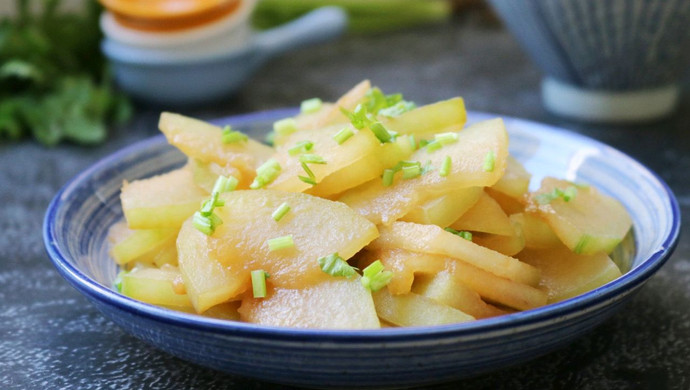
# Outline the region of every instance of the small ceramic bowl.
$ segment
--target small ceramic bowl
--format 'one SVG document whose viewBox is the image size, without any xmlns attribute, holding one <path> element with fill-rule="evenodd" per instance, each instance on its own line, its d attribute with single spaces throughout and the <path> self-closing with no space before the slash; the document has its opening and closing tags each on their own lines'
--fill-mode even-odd
<svg viewBox="0 0 690 390">
<path fill-rule="evenodd" d="M 633 159 L 610 147 L 586 137 L 544 125 L 517 119 L 505 119 L 511 138 L 511 153 L 525 164 L 537 183 L 546 174 L 594 185 L 623 202 L 633 218 L 635 250 L 627 255 L 631 266 L 623 276 L 601 287 L 577 297 L 536 309 L 473 322 L 440 326 L 365 330 L 315 330 L 272 327 L 214 319 L 165 309 L 133 300 L 116 292 L 111 287 L 118 269 L 107 253 L 107 234 L 109 227 L 123 217 L 118 195 L 122 181 L 144 178 L 176 168 L 185 163 L 185 157 L 159 136 L 135 144 L 100 161 L 67 183 L 54 198 L 46 213 L 43 233 L 47 253 L 61 275 L 111 320 L 136 337 L 185 360 L 233 374 L 293 385 L 342 388 L 420 385 L 453 380 L 524 362 L 571 342 L 603 321 L 624 305 L 631 297 L 667 260 L 677 243 L 680 224 L 679 208 L 675 197 L 661 179 Z M 264 136 L 275 120 L 296 114 L 296 110 L 280 110 L 224 119 L 218 124 L 229 124 L 255 137 Z M 487 114 L 470 113 L 470 121 L 490 118 Z"/>
<path fill-rule="evenodd" d="M 201 104 L 227 96 L 237 91 L 262 64 L 271 58 L 304 46 L 326 42 L 340 36 L 346 29 L 347 17 L 344 11 L 336 7 L 323 7 L 285 25 L 258 33 L 243 34 L 241 19 L 237 19 L 237 24 L 230 27 L 239 29 L 243 39 L 238 41 L 230 34 L 215 35 L 215 26 L 209 26 L 209 30 L 202 30 L 184 33 L 176 38 L 177 46 L 168 41 L 168 46 L 162 45 L 156 49 L 151 47 L 162 37 L 147 33 L 145 42 L 135 45 L 136 35 L 113 34 L 118 40 L 109 37 L 103 40 L 101 47 L 104 54 L 111 63 L 115 79 L 121 88 L 140 100 L 169 107 Z M 109 31 L 107 15 L 103 22 L 104 30 Z M 229 26 L 223 24 L 229 21 L 219 21 L 221 30 Z"/>
<path fill-rule="evenodd" d="M 546 108 L 559 115 L 590 121 L 609 122 L 635 122 L 655 119 L 668 115 L 675 107 L 680 93 L 680 81 L 690 63 L 690 53 L 686 49 L 690 43 L 690 6 L 682 1 L 630 0 L 529 0 L 525 1 L 503 0 L 489 0 L 494 8 L 531 57 L 546 75 L 542 85 L 542 95 Z"/>
</svg>

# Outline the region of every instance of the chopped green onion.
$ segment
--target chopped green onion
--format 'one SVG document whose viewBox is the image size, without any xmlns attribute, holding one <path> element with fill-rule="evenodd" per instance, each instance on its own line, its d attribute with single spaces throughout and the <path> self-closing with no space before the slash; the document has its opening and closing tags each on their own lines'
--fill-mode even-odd
<svg viewBox="0 0 690 390">
<path fill-rule="evenodd" d="M 277 222 L 281 220 L 290 210 L 290 207 L 287 202 L 283 202 L 277 209 L 273 211 L 272 216 L 273 219 Z"/>
<path fill-rule="evenodd" d="M 495 154 L 493 150 L 490 151 L 485 155 L 483 166 L 483 170 L 486 172 L 493 172 L 495 164 Z"/>
<path fill-rule="evenodd" d="M 311 150 L 314 146 L 313 142 L 306 140 L 305 141 L 301 141 L 299 142 L 293 147 L 288 150 L 289 155 L 294 156 L 301 153 L 304 153 Z"/>
<path fill-rule="evenodd" d="M 313 186 L 314 186 L 317 184 L 315 180 L 316 179 L 310 178 L 312 177 L 307 177 L 299 175 L 298 174 L 298 179 L 304 182 Z"/>
<path fill-rule="evenodd" d="M 381 122 L 374 122 L 369 125 L 370 130 L 371 130 L 381 143 L 391 142 L 392 134 L 385 128 Z"/>
<path fill-rule="evenodd" d="M 340 145 L 342 144 L 354 135 L 354 131 L 348 127 L 345 127 L 336 133 L 333 137 L 333 138 L 339 146 Z"/>
<path fill-rule="evenodd" d="M 542 193 L 535 196 L 535 200 L 541 205 L 545 205 L 558 198 L 562 198 L 566 202 L 568 202 L 574 198 L 577 194 L 577 188 L 574 186 L 569 186 L 565 191 L 558 188 L 554 188 L 550 193 Z"/>
<path fill-rule="evenodd" d="M 206 200 L 202 202 L 202 205 L 199 212 L 201 215 L 206 217 L 210 216 L 213 212 L 215 207 L 216 207 L 216 203 L 218 200 L 218 193 L 214 192 L 212 195 L 211 199 Z"/>
<path fill-rule="evenodd" d="M 269 159 L 256 170 L 257 175 L 253 181 L 250 186 L 251 189 L 255 189 L 262 188 L 275 180 L 281 172 L 281 166 L 277 161 L 273 159 Z"/>
<path fill-rule="evenodd" d="M 573 252 L 577 254 L 581 254 L 589 242 L 591 238 L 591 236 L 585 234 L 581 236 L 578 242 L 573 250 Z"/>
<path fill-rule="evenodd" d="M 363 286 L 373 292 L 375 292 L 386 286 L 391 280 L 393 276 L 393 273 L 389 271 L 385 271 L 383 265 L 380 260 L 376 260 L 368 266 L 363 270 L 363 275 L 361 279 L 361 282 Z"/>
<path fill-rule="evenodd" d="M 413 134 L 410 134 L 408 137 L 409 142 L 412 150 L 416 150 L 418 149 L 418 145 Z"/>
<path fill-rule="evenodd" d="M 447 145 L 458 141 L 458 134 L 453 132 L 446 132 L 444 133 L 440 133 L 435 135 L 435 141 L 436 141 L 443 145 Z"/>
<path fill-rule="evenodd" d="M 285 118 L 274 123 L 273 126 L 275 133 L 281 136 L 286 136 L 292 134 L 298 130 L 296 122 L 293 118 Z"/>
<path fill-rule="evenodd" d="M 472 233 L 468 231 L 459 231 L 449 227 L 445 227 L 444 230 L 460 237 L 465 239 L 469 241 L 472 241 Z"/>
<path fill-rule="evenodd" d="M 342 258 L 337 253 L 333 253 L 333 254 L 319 258 L 318 257 L 318 262 L 322 271 L 332 276 L 339 277 L 344 277 L 349 278 L 356 275 L 355 268 L 351 266 Z"/>
<path fill-rule="evenodd" d="M 452 167 L 452 161 L 450 156 L 446 156 L 443 162 L 440 170 L 439 173 L 440 176 L 444 177 L 448 176 Z"/>
<path fill-rule="evenodd" d="M 378 87 L 374 87 L 367 91 L 366 95 L 367 99 L 366 104 L 368 111 L 374 114 L 378 113 L 382 109 L 388 107 L 388 103 L 386 97 L 383 93 Z"/>
<path fill-rule="evenodd" d="M 378 112 L 378 115 L 389 117 L 396 117 L 401 115 L 416 108 L 415 103 L 407 101 L 400 101 L 386 108 L 382 109 Z"/>
<path fill-rule="evenodd" d="M 218 225 L 222 224 L 222 220 L 215 214 L 211 214 L 207 216 L 202 215 L 200 211 L 196 211 L 193 217 L 193 226 L 198 230 L 207 235 L 212 235 Z"/>
<path fill-rule="evenodd" d="M 306 113 L 304 114 L 313 113 L 319 110 L 322 106 L 322 100 L 318 98 L 313 98 L 311 99 L 305 100 L 301 102 L 300 109 L 301 113 Z"/>
<path fill-rule="evenodd" d="M 222 131 L 222 142 L 225 144 L 241 142 L 245 142 L 248 141 L 248 136 L 241 132 L 232 130 L 231 126 L 226 126 Z"/>
<path fill-rule="evenodd" d="M 252 270 L 251 273 L 251 278 L 253 294 L 253 298 L 264 298 L 266 295 L 266 279 L 268 274 L 262 270 Z"/>
<path fill-rule="evenodd" d="M 428 160 L 422 169 L 421 174 L 423 175 L 430 171 L 434 170 L 435 168 L 432 164 L 431 160 Z"/>
<path fill-rule="evenodd" d="M 238 184 L 238 179 L 232 176 L 227 177 L 220 175 L 217 179 L 215 183 L 213 188 L 212 193 L 219 193 L 230 192 L 235 190 Z"/>
<path fill-rule="evenodd" d="M 402 168 L 407 167 L 420 167 L 421 169 L 421 164 L 419 161 L 415 161 L 401 160 L 393 168 L 394 171 L 400 171 Z"/>
<path fill-rule="evenodd" d="M 299 156 L 299 160 L 301 163 L 308 164 L 308 163 L 315 164 L 324 164 L 328 163 L 323 159 L 323 157 L 313 154 L 303 154 Z"/>
<path fill-rule="evenodd" d="M 267 240 L 267 243 L 270 251 L 275 251 L 294 247 L 294 243 L 292 235 L 287 235 Z"/>
<path fill-rule="evenodd" d="M 422 172 L 421 165 L 415 165 L 411 166 L 406 166 L 402 167 L 403 176 L 403 179 L 410 179 L 415 178 L 421 175 Z"/>
<path fill-rule="evenodd" d="M 315 180 L 315 176 L 313 172 L 308 166 L 305 162 L 301 162 L 301 165 L 303 169 L 307 174 L 310 179 Z"/>
<path fill-rule="evenodd" d="M 391 169 L 385 169 L 383 173 L 383 179 L 382 177 L 383 182 L 383 186 L 386 187 L 391 186 L 393 183 L 395 172 L 395 170 Z"/>
<path fill-rule="evenodd" d="M 129 272 L 125 270 L 121 270 L 117 275 L 114 281 L 113 282 L 113 286 L 118 292 L 122 292 L 122 290 L 123 276 L 127 274 Z"/>
<path fill-rule="evenodd" d="M 436 140 L 429 142 L 425 145 L 425 147 L 427 152 L 430 153 L 435 151 L 441 148 L 442 146 L 442 144 Z"/>
<path fill-rule="evenodd" d="M 568 186 L 563 192 L 563 199 L 565 202 L 569 202 L 571 200 L 576 196 L 578 191 L 576 187 L 574 186 Z"/>
<path fill-rule="evenodd" d="M 340 106 L 340 111 L 347 117 L 355 128 L 361 129 L 367 126 L 371 121 L 367 115 L 367 111 L 366 107 L 361 104 L 358 104 L 355 109 L 351 112 Z"/>
<path fill-rule="evenodd" d="M 421 139 L 418 144 L 419 148 L 422 148 L 427 146 L 431 141 L 425 139 Z"/>
</svg>

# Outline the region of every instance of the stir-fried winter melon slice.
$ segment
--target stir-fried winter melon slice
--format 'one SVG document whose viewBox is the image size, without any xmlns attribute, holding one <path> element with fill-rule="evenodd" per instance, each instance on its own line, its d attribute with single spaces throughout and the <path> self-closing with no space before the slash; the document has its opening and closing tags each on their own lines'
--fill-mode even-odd
<svg viewBox="0 0 690 390">
<path fill-rule="evenodd" d="M 273 149 L 252 139 L 227 144 L 222 142 L 222 128 L 203 121 L 168 112 L 162 112 L 159 122 L 159 128 L 165 135 L 169 143 L 175 146 L 188 156 L 207 163 L 213 162 L 221 166 L 232 166 L 238 169 L 249 178 L 253 179 L 255 169 L 270 157 L 273 153 Z"/>
<path fill-rule="evenodd" d="M 621 276 L 621 272 L 614 262 L 603 251 L 593 255 L 578 255 L 561 245 L 557 247 L 544 250 L 525 250 L 519 254 L 520 259 L 542 270 L 542 278 L 541 285 L 547 290 L 549 303 L 561 301 L 581 294 L 599 287 Z"/>
<path fill-rule="evenodd" d="M 481 187 L 470 187 L 457 190 L 453 192 L 430 200 L 416 206 L 409 212 L 401 218 L 402 221 L 437 225 L 441 227 L 447 227 L 457 220 L 466 212 L 474 206 L 482 195 L 483 191 Z"/>
<path fill-rule="evenodd" d="M 453 307 L 477 318 L 484 318 L 507 314 L 507 312 L 485 302 L 481 298 L 479 294 L 462 283 L 449 272 L 445 270 L 432 275 L 420 275 L 415 279 L 412 291 L 417 294 L 430 298 L 438 302 L 448 306 Z"/>
<path fill-rule="evenodd" d="M 191 308 L 192 304 L 185 290 L 180 271 L 174 266 L 166 265 L 160 268 L 136 268 L 129 272 L 122 274 L 121 292 L 125 295 L 130 297 L 147 303 L 169 307 L 178 308 Z"/>
<path fill-rule="evenodd" d="M 331 277 L 325 282 L 299 289 L 269 289 L 268 294 L 265 298 L 245 297 L 239 310 L 243 321 L 265 325 L 302 328 L 341 329 L 372 329 L 380 326 L 370 291 L 363 287 L 358 276 L 348 279 L 341 277 Z M 271 283 L 270 277 L 266 283 Z"/>
<path fill-rule="evenodd" d="M 458 133 L 458 141 L 429 152 L 428 147 L 418 150 L 409 157 L 409 161 L 417 161 L 424 166 L 433 167 L 419 176 L 406 180 L 402 178 L 402 173 L 397 173 L 391 186 L 385 186 L 382 180 L 378 178 L 345 192 L 339 199 L 374 223 L 388 225 L 404 216 L 416 206 L 432 198 L 447 194 L 462 188 L 493 185 L 502 176 L 505 169 L 508 142 L 507 135 L 502 120 L 498 119 L 478 123 Z M 451 157 L 452 162 L 448 176 L 440 176 L 439 170 L 447 156 Z"/>
<path fill-rule="evenodd" d="M 405 222 L 397 222 L 388 227 L 380 226 L 380 236 L 369 245 L 369 249 L 388 249 L 399 248 L 415 252 L 442 255 L 458 259 L 500 277 L 535 286 L 539 283 L 540 277 L 539 270 L 516 259 L 478 245 L 474 243 L 433 225 L 424 225 Z"/>
<path fill-rule="evenodd" d="M 568 181 L 547 177 L 542 182 L 541 188 L 531 195 L 528 211 L 538 213 L 550 226 L 563 243 L 574 252 L 578 254 L 593 254 L 599 252 L 609 253 L 621 242 L 631 227 L 632 221 L 624 206 L 616 200 L 601 193 L 591 186 L 576 186 Z"/>
<path fill-rule="evenodd" d="M 387 128 L 400 134 L 413 134 L 421 138 L 428 137 L 432 137 L 435 133 L 451 131 L 459 131 L 465 125 L 467 118 L 464 102 L 462 98 L 458 97 L 419 107 L 395 117 L 378 116 L 381 121 Z"/>
<path fill-rule="evenodd" d="M 514 229 L 508 217 L 495 200 L 485 193 L 482 193 L 476 203 L 457 220 L 449 225 L 456 230 L 463 231 L 463 230 L 509 236 L 514 235 Z"/>
<path fill-rule="evenodd" d="M 162 229 L 179 228 L 185 220 L 197 210 L 202 200 L 208 196 L 206 192 L 197 186 L 195 184 L 191 170 L 186 167 L 146 179 L 138 180 L 129 183 L 124 181 L 121 193 L 121 201 L 124 215 L 130 229 Z"/>
<path fill-rule="evenodd" d="M 400 295 L 392 295 L 387 289 L 383 289 L 373 294 L 374 302 L 379 317 L 386 321 L 399 326 L 420 326 L 439 325 L 472 321 L 476 318 L 457 309 L 440 303 L 432 299 L 417 294 L 411 293 Z"/>
</svg>

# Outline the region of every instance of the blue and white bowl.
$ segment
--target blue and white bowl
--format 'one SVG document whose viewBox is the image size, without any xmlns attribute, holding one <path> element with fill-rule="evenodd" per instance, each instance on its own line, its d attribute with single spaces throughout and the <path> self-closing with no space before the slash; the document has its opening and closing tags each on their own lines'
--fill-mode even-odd
<svg viewBox="0 0 690 390">
<path fill-rule="evenodd" d="M 558 114 L 581 119 L 599 121 L 637 121 L 657 118 L 672 112 L 679 95 L 679 82 L 690 62 L 688 47 L 690 43 L 690 3 L 686 1 L 655 0 L 489 0 L 494 8 L 531 57 L 546 75 L 542 88 L 544 102 L 547 108 Z"/>
<path fill-rule="evenodd" d="M 633 217 L 635 250 L 628 257 L 632 268 L 618 279 L 580 296 L 533 310 L 467 323 L 431 327 L 391 328 L 376 330 L 316 330 L 281 328 L 219 320 L 165 309 L 133 300 L 114 291 L 111 286 L 116 274 L 116 264 L 108 257 L 106 236 L 109 227 L 123 217 L 119 201 L 119 191 L 122 181 L 143 178 L 180 167 L 186 158 L 159 136 L 135 144 L 100 161 L 68 182 L 54 198 L 46 213 L 43 233 L 47 253 L 61 275 L 93 303 L 104 315 L 136 337 L 185 360 L 233 374 L 293 385 L 348 388 L 382 386 L 412 386 L 453 380 L 524 362 L 571 342 L 605 320 L 624 305 L 631 297 L 667 260 L 677 243 L 680 224 L 679 208 L 674 195 L 660 178 L 633 159 L 610 147 L 586 137 L 544 125 L 517 119 L 506 119 L 511 138 L 511 151 L 534 175 L 535 183 L 547 174 L 592 184 L 621 201 Z M 275 120 L 295 114 L 296 110 L 279 110 L 229 118 L 221 121 L 258 137 L 268 131 Z M 488 119 L 489 115 L 471 112 L 470 121 Z"/>
</svg>

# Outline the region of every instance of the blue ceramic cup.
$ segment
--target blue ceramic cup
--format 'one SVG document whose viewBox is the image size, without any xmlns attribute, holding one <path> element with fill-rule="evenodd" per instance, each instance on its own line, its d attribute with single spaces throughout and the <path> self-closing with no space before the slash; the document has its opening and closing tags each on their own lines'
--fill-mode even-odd
<svg viewBox="0 0 690 390">
<path fill-rule="evenodd" d="M 557 114 L 582 120 L 602 122 L 633 122 L 657 119 L 671 113 L 675 106 L 680 92 L 679 82 L 688 64 L 688 45 L 690 41 L 690 2 L 681 0 L 489 0 L 494 8 L 534 61 L 546 75 L 542 84 L 542 95 L 546 108 Z"/>
</svg>

